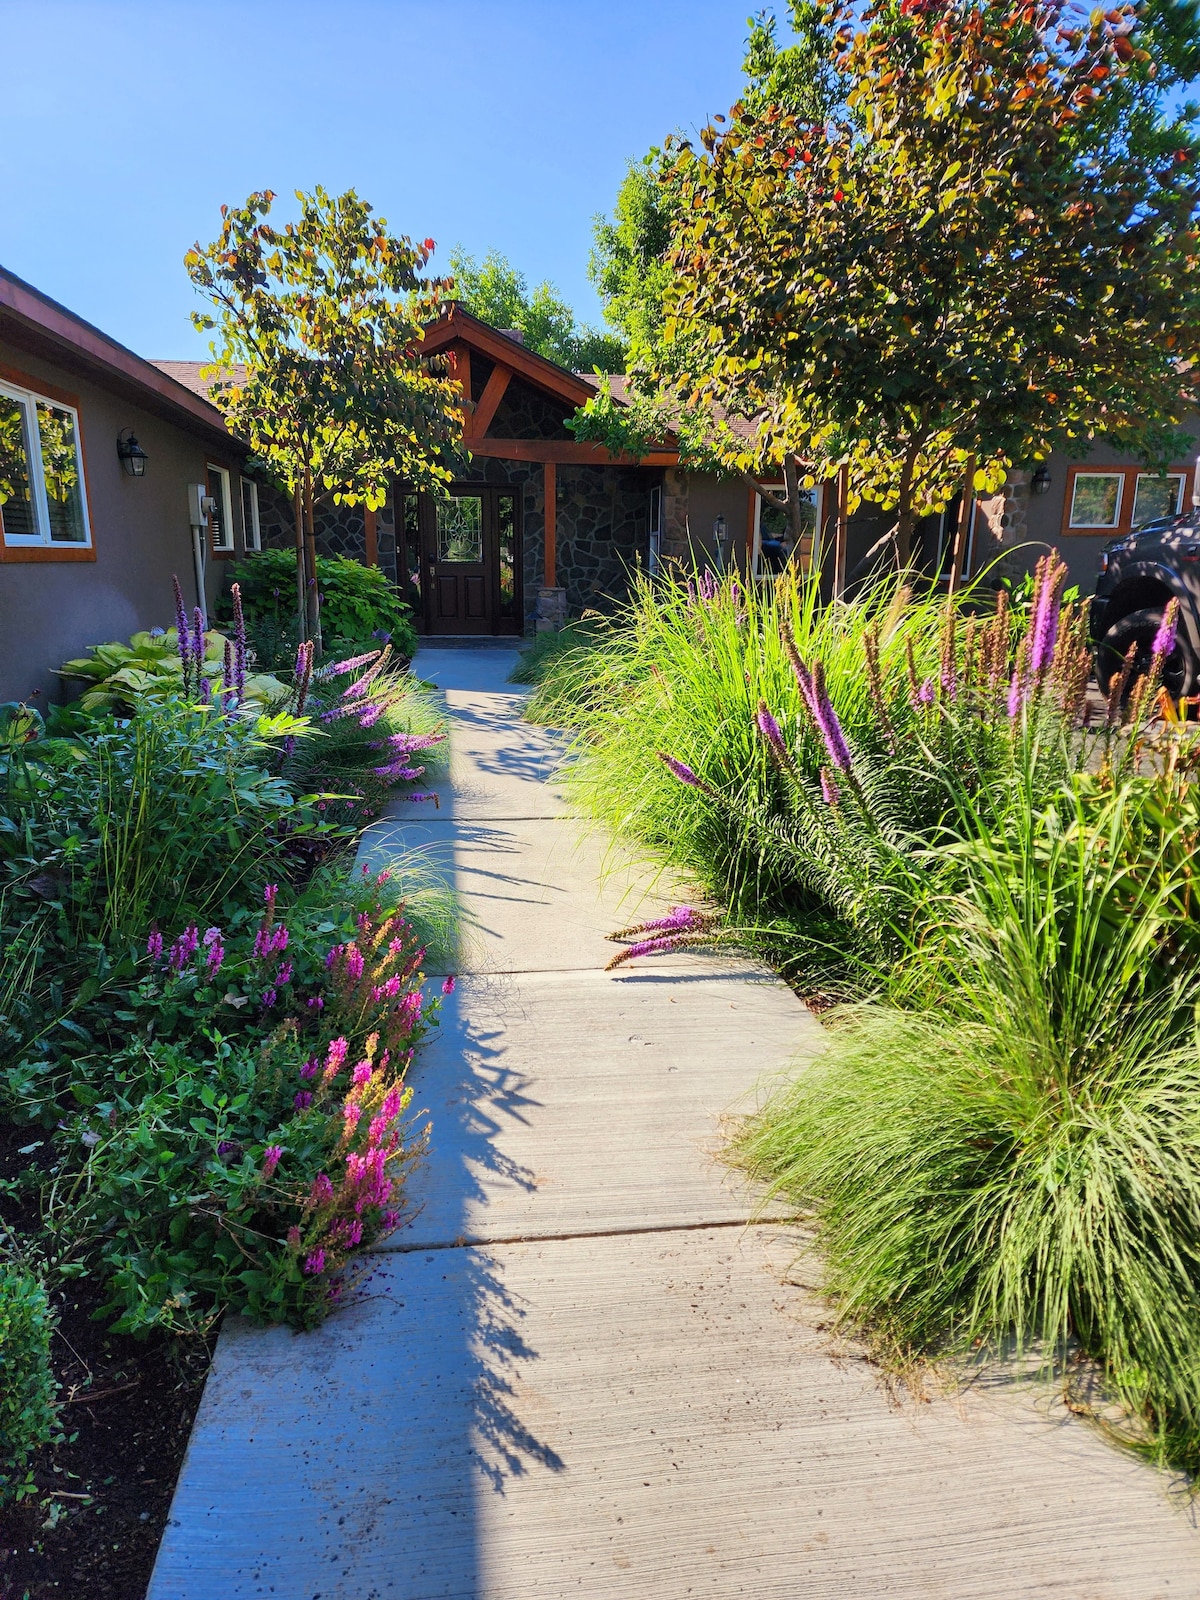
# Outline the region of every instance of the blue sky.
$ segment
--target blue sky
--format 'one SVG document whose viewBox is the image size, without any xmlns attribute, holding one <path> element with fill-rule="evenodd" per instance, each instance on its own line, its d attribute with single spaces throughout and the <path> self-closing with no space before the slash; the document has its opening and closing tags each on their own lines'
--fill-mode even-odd
<svg viewBox="0 0 1200 1600">
<path fill-rule="evenodd" d="M 678 127 L 694 128 L 737 96 L 746 17 L 756 0 L 206 0 L 0 0 L 0 39 L 8 65 L 0 105 L 0 262 L 145 356 L 202 357 L 205 344 L 186 319 L 197 303 L 181 265 L 184 249 L 216 234 L 219 206 L 261 188 L 355 187 L 398 232 L 437 239 L 441 263 L 456 242 L 478 254 L 496 246 L 531 278 L 553 280 L 584 319 L 599 321 L 599 307 L 586 275 L 592 215 L 610 208 L 627 161 Z"/>
</svg>

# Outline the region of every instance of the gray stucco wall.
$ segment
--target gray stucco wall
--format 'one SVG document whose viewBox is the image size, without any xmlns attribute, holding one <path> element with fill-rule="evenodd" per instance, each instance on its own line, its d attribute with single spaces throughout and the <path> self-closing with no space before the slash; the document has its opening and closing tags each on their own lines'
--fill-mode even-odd
<svg viewBox="0 0 1200 1600">
<path fill-rule="evenodd" d="M 27 377 L 33 390 L 40 380 L 77 398 L 95 561 L 0 561 L 0 700 L 27 699 L 39 706 L 68 695 L 53 669 L 97 643 L 125 639 L 138 629 L 170 625 L 173 619 L 172 574 L 178 574 L 188 605 L 196 601 L 187 484 L 203 481 L 208 460 L 229 468 L 237 546 L 242 540 L 237 452 L 232 447 L 215 453 L 203 440 L 75 374 L 6 342 L 0 342 L 0 366 Z M 118 432 L 131 427 L 149 457 L 145 477 L 134 480 L 123 471 L 115 450 Z M 206 586 L 210 602 L 223 584 L 225 562 L 209 559 Z"/>
</svg>

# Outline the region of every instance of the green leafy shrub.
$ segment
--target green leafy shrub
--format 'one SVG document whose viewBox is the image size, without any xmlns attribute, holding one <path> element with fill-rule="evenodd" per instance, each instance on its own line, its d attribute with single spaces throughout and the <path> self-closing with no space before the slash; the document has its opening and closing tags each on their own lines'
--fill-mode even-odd
<svg viewBox="0 0 1200 1600">
<path fill-rule="evenodd" d="M 27 1469 L 33 1452 L 59 1436 L 57 1395 L 58 1389 L 51 1363 L 50 1346 L 55 1321 L 44 1285 L 32 1271 L 12 1259 L 0 1259 L 0 1505 L 34 1491 Z"/>
<path fill-rule="evenodd" d="M 738 1141 L 739 1158 L 776 1193 L 818 1208 L 832 1292 L 846 1321 L 868 1330 L 885 1352 L 911 1357 L 1015 1340 L 1057 1360 L 1072 1339 L 1101 1366 L 1107 1390 L 1126 1407 L 1126 1438 L 1159 1458 L 1194 1472 L 1200 1467 L 1200 1061 L 1193 997 L 1199 943 L 1187 896 L 1198 813 L 1193 795 L 1175 792 L 1172 821 L 1160 827 L 1161 781 L 1139 778 L 1109 790 L 1086 778 L 1066 786 L 1042 812 L 1014 805 L 997 830 L 979 830 L 977 811 L 963 817 L 967 843 L 945 846 L 955 893 L 940 896 L 892 977 L 889 998 L 836 1011 L 821 1049 L 749 1120 Z"/>
<path fill-rule="evenodd" d="M 417 638 L 409 607 L 381 570 L 341 556 L 317 558 L 323 646 L 327 655 L 355 655 L 390 642 L 397 656 L 408 662 L 416 652 Z M 291 669 L 299 640 L 296 625 L 295 554 L 289 550 L 265 550 L 236 564 L 231 576 L 240 586 L 248 636 L 259 663 L 269 670 Z M 231 602 L 223 596 L 219 607 L 222 617 L 232 617 Z"/>
<path fill-rule="evenodd" d="M 135 632 L 128 644 L 116 642 L 94 646 L 87 656 L 67 661 L 59 671 L 60 677 L 88 684 L 78 703 L 84 711 L 105 711 L 127 716 L 147 696 L 179 694 L 183 689 L 183 665 L 178 649 L 178 631 L 174 628 Z M 247 675 L 241 698 L 260 708 L 279 703 L 286 697 L 287 688 L 279 679 L 265 673 Z M 223 675 L 226 653 L 232 642 L 222 634 L 212 629 L 203 635 L 202 675 L 219 687 Z"/>
</svg>

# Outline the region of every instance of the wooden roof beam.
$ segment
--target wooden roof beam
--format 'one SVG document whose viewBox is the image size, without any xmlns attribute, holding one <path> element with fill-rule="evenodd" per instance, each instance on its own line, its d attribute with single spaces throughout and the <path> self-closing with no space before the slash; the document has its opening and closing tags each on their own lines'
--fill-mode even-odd
<svg viewBox="0 0 1200 1600">
<path fill-rule="evenodd" d="M 468 432 L 464 441 L 469 448 L 473 448 L 475 439 L 485 435 L 505 394 L 512 375 L 512 368 L 497 363 L 489 377 L 469 422 Z"/>
<path fill-rule="evenodd" d="M 606 464 L 672 467 L 678 464 L 678 451 L 670 448 L 653 449 L 641 457 L 615 454 L 602 445 L 583 441 L 524 439 L 506 439 L 472 436 L 463 441 L 473 455 L 493 458 L 544 463 L 602 465 Z"/>
</svg>

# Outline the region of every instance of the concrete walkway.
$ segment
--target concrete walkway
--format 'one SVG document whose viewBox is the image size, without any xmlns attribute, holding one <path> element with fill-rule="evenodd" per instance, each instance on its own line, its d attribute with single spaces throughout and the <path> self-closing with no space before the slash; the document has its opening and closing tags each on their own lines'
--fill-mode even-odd
<svg viewBox="0 0 1200 1600">
<path fill-rule="evenodd" d="M 856 1351 L 833 1347 L 803 1237 L 774 1222 L 748 1227 L 749 1200 L 712 1158 L 721 1114 L 814 1037 L 816 1026 L 783 985 L 734 959 L 687 956 L 604 974 L 605 932 L 636 915 L 645 887 L 569 816 L 551 785 L 554 743 L 520 722 L 521 694 L 505 684 L 508 650 L 424 651 L 417 669 L 443 686 L 454 721 L 454 761 L 441 812 L 382 825 L 372 847 L 418 842 L 444 854 L 472 922 L 442 1034 L 416 1064 L 415 1093 L 432 1115 L 432 1153 L 415 1186 L 423 1209 L 382 1254 L 360 1299 L 310 1336 L 227 1323 L 197 1420 L 148 1600 L 370 1600 L 743 1597 L 1131 1600 L 1200 1595 L 1200 1537 L 1161 1479 L 1113 1450 L 1047 1396 L 982 1383 L 964 1398 L 892 1402 Z M 666 902 L 665 887 L 651 885 L 643 913 Z"/>
</svg>

